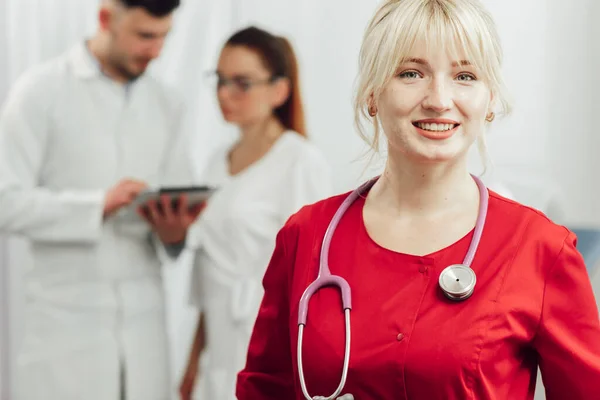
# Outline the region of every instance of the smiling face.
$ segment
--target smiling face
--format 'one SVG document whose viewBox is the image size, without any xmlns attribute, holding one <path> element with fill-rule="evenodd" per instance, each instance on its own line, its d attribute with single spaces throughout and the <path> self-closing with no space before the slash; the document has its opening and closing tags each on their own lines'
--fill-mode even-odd
<svg viewBox="0 0 600 400">
<path fill-rule="evenodd" d="M 464 156 L 472 143 L 477 139 L 481 156 L 485 158 L 485 140 L 486 116 L 491 112 L 505 115 L 510 113 L 511 103 L 505 87 L 501 71 L 503 54 L 496 28 L 491 16 L 479 0 L 432 1 L 428 0 L 389 0 L 382 3 L 373 16 L 365 32 L 359 58 L 359 72 L 355 102 L 355 123 L 361 136 L 375 151 L 379 151 L 382 129 L 387 139 L 390 156 L 397 154 L 415 160 L 432 162 L 452 160 Z M 371 134 L 363 124 L 369 122 L 373 130 Z"/>
<path fill-rule="evenodd" d="M 465 56 L 458 59 L 446 51 L 437 51 L 423 43 L 417 42 L 412 53 L 400 64 L 395 75 L 383 89 L 376 102 L 382 127 L 387 138 L 390 155 L 396 153 L 417 161 L 442 162 L 466 156 L 468 149 L 484 130 L 486 116 L 491 110 L 492 93 L 479 72 Z"/>
</svg>

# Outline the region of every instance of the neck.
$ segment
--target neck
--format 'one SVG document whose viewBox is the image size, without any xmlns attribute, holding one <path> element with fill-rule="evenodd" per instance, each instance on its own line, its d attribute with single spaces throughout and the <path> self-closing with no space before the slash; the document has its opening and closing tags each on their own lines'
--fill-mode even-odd
<svg viewBox="0 0 600 400">
<path fill-rule="evenodd" d="M 256 147 L 270 146 L 274 142 L 285 132 L 285 128 L 276 117 L 272 116 L 266 120 L 253 124 L 245 126 L 241 128 L 241 137 L 238 143 L 243 146 Z"/>
<path fill-rule="evenodd" d="M 87 46 L 92 55 L 98 62 L 103 73 L 115 81 L 121 83 L 128 83 L 128 78 L 124 76 L 115 68 L 111 65 L 108 55 L 108 37 L 99 32 L 87 42 Z"/>
<path fill-rule="evenodd" d="M 475 182 L 467 171 L 466 159 L 451 163 L 418 163 L 399 157 L 389 157 L 383 174 L 374 187 L 374 197 L 398 214 L 429 217 L 470 206 L 479 201 L 478 191 Z"/>
</svg>

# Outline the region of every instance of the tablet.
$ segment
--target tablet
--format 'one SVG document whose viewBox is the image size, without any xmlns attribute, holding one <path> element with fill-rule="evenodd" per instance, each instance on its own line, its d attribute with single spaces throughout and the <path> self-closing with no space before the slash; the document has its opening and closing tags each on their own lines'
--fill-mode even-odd
<svg viewBox="0 0 600 400">
<path fill-rule="evenodd" d="M 188 205 L 193 206 L 200 204 L 208 200 L 216 190 L 216 187 L 206 186 L 189 186 L 187 187 L 164 187 L 157 189 L 148 189 L 139 194 L 133 202 L 132 205 L 136 207 L 142 206 L 153 200 L 160 201 L 161 196 L 166 195 L 170 197 L 172 203 L 172 207 L 176 208 L 177 207 L 180 196 L 187 195 Z"/>
</svg>

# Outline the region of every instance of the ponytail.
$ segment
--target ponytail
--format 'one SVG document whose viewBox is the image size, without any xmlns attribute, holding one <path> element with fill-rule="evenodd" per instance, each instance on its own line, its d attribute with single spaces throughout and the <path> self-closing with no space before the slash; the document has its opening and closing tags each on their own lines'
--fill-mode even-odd
<svg viewBox="0 0 600 400">
<path fill-rule="evenodd" d="M 281 43 L 283 48 L 287 66 L 287 78 L 289 81 L 290 93 L 288 98 L 284 104 L 275 110 L 276 115 L 282 124 L 288 129 L 295 131 L 303 136 L 307 136 L 306 132 L 303 107 L 300 90 L 299 77 L 299 70 L 296 55 L 290 42 L 284 37 L 278 37 Z"/>
</svg>

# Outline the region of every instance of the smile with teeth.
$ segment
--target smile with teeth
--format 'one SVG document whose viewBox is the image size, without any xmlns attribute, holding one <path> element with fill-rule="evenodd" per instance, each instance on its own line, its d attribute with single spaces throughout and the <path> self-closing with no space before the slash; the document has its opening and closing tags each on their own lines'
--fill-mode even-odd
<svg viewBox="0 0 600 400">
<path fill-rule="evenodd" d="M 427 131 L 436 132 L 443 132 L 451 130 L 458 126 L 458 124 L 454 124 L 434 123 L 425 123 L 417 122 L 413 124 L 419 128 Z"/>
</svg>

